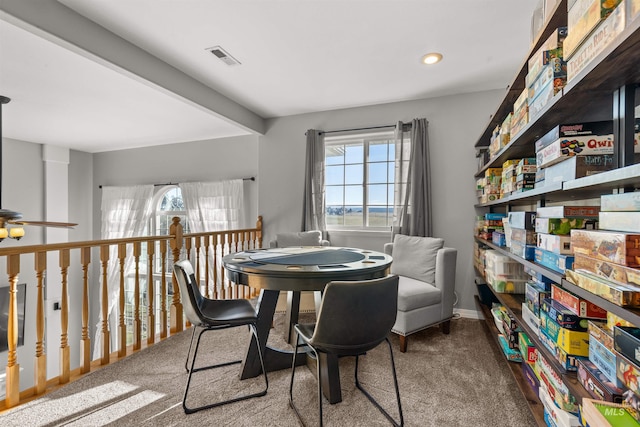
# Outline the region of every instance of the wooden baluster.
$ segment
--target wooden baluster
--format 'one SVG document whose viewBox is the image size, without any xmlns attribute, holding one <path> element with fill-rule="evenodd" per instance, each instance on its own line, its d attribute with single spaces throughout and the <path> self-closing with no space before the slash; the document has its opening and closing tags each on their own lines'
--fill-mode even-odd
<svg viewBox="0 0 640 427">
<path fill-rule="evenodd" d="M 167 270 L 166 266 L 167 256 L 167 240 L 160 240 L 159 245 L 160 252 L 161 256 L 161 290 L 160 288 L 161 296 L 160 319 L 160 325 L 161 329 L 160 334 L 160 338 L 163 339 L 167 337 L 168 333 L 167 303 L 167 289 L 166 276 Z"/>
<path fill-rule="evenodd" d="M 183 308 L 180 299 L 180 291 L 174 274 L 172 274 L 173 296 L 173 301 L 171 307 L 170 317 L 171 323 L 171 333 L 181 332 L 184 328 L 183 315 Z M 178 262 L 183 243 L 183 229 L 179 217 L 173 217 L 172 220 L 173 221 L 170 227 L 170 235 L 172 236 L 170 243 L 173 255 L 173 263 Z"/>
<path fill-rule="evenodd" d="M 126 244 L 121 242 L 118 246 L 118 256 L 120 268 L 119 285 L 119 322 L 118 324 L 119 338 L 118 357 L 122 357 L 126 356 L 127 338 L 127 333 L 125 321 L 125 276 Z"/>
<path fill-rule="evenodd" d="M 19 372 L 20 368 L 17 362 L 18 326 L 17 297 L 17 285 L 20 268 L 20 257 L 17 253 L 13 255 L 7 255 L 7 272 L 9 279 L 9 299 L 7 331 L 8 350 L 6 372 L 5 395 L 5 405 L 8 409 L 19 404 L 19 393 L 20 389 Z"/>
<path fill-rule="evenodd" d="M 232 233 L 233 246 L 234 248 L 232 252 L 230 249 L 230 253 L 233 252 L 238 252 L 239 242 L 240 238 L 239 237 L 239 232 L 234 232 L 236 233 Z"/>
<path fill-rule="evenodd" d="M 133 331 L 133 349 L 138 351 L 141 347 L 142 335 L 142 324 L 140 316 L 140 288 L 139 265 L 141 250 L 141 242 L 137 241 L 133 243 L 133 251 L 135 270 L 134 293 L 134 308 Z"/>
<path fill-rule="evenodd" d="M 242 246 L 241 250 L 244 250 L 249 249 L 248 242 L 248 238 L 249 232 L 243 232 L 242 235 Z M 250 288 L 247 286 L 243 286 L 241 287 L 242 291 L 242 298 L 249 298 L 250 296 Z"/>
<path fill-rule="evenodd" d="M 194 247 L 195 256 L 196 264 L 196 270 L 198 273 L 197 277 L 200 288 L 202 293 L 203 281 L 201 280 L 202 276 L 201 263 L 201 241 L 199 235 L 193 238 L 195 242 Z M 206 290 L 206 280 L 204 283 L 205 292 L 204 290 L 204 296 L 208 293 Z"/>
<path fill-rule="evenodd" d="M 218 253 L 219 237 L 218 233 L 212 234 L 213 257 L 214 271 L 213 269 L 214 274 L 213 281 L 213 298 L 218 300 L 219 296 L 219 289 L 218 282 L 219 278 L 218 271 Z"/>
<path fill-rule="evenodd" d="M 108 320 L 109 293 L 108 290 L 108 264 L 110 256 L 109 245 L 102 245 L 100 248 L 100 257 L 102 265 L 101 305 L 102 319 L 101 336 L 102 340 L 101 355 L 101 365 L 105 365 L 109 363 L 110 349 L 110 334 Z"/>
<path fill-rule="evenodd" d="M 190 238 L 185 238 L 184 241 L 185 255 L 185 259 L 189 260 L 193 259 L 191 258 L 192 252 L 192 239 Z"/>
<path fill-rule="evenodd" d="M 88 274 L 88 270 L 91 259 L 91 247 L 85 247 L 80 249 L 81 262 L 83 274 L 82 315 L 81 344 L 80 371 L 83 374 L 90 372 L 91 358 L 91 342 L 89 336 L 89 295 Z"/>
<path fill-rule="evenodd" d="M 227 290 L 224 267 L 220 270 L 221 282 L 221 299 L 227 299 Z M 230 241 L 228 233 L 224 233 L 221 237 L 221 260 L 225 255 L 225 248 L 230 244 L 229 241 Z"/>
<path fill-rule="evenodd" d="M 234 252 L 238 253 L 241 249 L 241 233 L 236 231 L 233 235 L 235 241 L 235 245 Z M 242 297 L 240 293 L 240 285 L 233 283 L 232 282 L 232 287 L 235 299 L 236 298 L 240 298 Z"/>
<path fill-rule="evenodd" d="M 155 242 L 150 240 L 147 244 L 148 265 L 147 280 L 147 293 L 149 301 L 148 305 L 147 330 L 147 344 L 151 345 L 155 343 L 155 308 L 154 304 L 155 300 L 155 282 L 153 274 L 154 268 L 153 258 L 155 253 Z"/>
<path fill-rule="evenodd" d="M 68 320 L 69 314 L 68 291 L 68 270 L 70 263 L 70 249 L 61 249 L 59 252 L 59 264 L 61 271 L 61 283 L 62 287 L 61 292 L 61 333 L 60 358 L 60 371 L 59 380 L 60 384 L 68 383 L 70 378 L 70 348 L 68 344 Z"/>
<path fill-rule="evenodd" d="M 210 251 L 210 236 L 205 234 L 204 239 L 204 246 L 205 268 L 205 297 L 210 298 L 210 290 L 209 292 L 210 284 L 210 275 L 209 271 L 210 265 L 209 261 Z"/>
<path fill-rule="evenodd" d="M 258 247 L 261 248 L 262 248 L 263 241 L 262 240 L 262 216 L 258 216 L 258 219 L 256 223 L 257 233 L 256 231 L 258 242 Z"/>
<path fill-rule="evenodd" d="M 38 395 L 43 393 L 46 389 L 47 373 L 46 366 L 46 357 L 44 345 L 45 321 L 44 286 L 44 279 L 46 268 L 46 252 L 36 252 L 34 256 L 37 284 L 36 328 L 36 346 L 34 379 L 35 387 L 35 393 Z"/>
<path fill-rule="evenodd" d="M 249 248 L 251 249 L 255 249 L 258 247 L 256 239 L 256 232 L 254 231 L 250 231 L 250 239 Z M 249 287 L 250 294 L 250 298 L 257 296 L 257 290 L 253 288 Z"/>
</svg>

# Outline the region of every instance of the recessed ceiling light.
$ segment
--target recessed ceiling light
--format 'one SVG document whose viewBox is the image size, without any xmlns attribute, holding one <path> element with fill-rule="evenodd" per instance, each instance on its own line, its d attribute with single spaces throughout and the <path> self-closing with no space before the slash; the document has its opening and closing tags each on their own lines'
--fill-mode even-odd
<svg viewBox="0 0 640 427">
<path fill-rule="evenodd" d="M 422 62 L 425 64 L 429 65 L 437 63 L 441 61 L 443 57 L 442 54 L 435 52 L 424 55 L 422 58 Z"/>
</svg>

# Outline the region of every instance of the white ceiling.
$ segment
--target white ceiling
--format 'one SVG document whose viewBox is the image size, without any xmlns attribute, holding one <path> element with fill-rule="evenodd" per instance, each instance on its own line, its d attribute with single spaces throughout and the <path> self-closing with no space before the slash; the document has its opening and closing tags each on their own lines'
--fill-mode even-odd
<svg viewBox="0 0 640 427">
<path fill-rule="evenodd" d="M 13 99 L 3 107 L 3 134 L 8 138 L 67 147 L 88 153 L 264 132 L 264 119 L 274 117 L 487 90 L 507 87 L 529 50 L 531 14 L 538 0 L 387 0 L 383 1 L 343 0 L 0 0 L 0 94 Z M 242 63 L 237 66 L 226 66 L 205 49 L 219 44 Z M 443 53 L 444 61 L 434 66 L 421 65 L 420 58 L 431 50 Z"/>
</svg>

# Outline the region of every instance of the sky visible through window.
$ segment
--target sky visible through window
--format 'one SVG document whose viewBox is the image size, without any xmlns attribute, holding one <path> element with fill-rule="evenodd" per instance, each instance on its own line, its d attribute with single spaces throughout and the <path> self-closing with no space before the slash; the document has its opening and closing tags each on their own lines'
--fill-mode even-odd
<svg viewBox="0 0 640 427">
<path fill-rule="evenodd" d="M 394 192 L 395 145 L 393 139 L 378 136 L 377 138 L 351 138 L 340 143 L 328 142 L 325 149 L 325 198 L 327 225 L 341 227 L 386 227 L 391 225 L 393 210 Z"/>
</svg>

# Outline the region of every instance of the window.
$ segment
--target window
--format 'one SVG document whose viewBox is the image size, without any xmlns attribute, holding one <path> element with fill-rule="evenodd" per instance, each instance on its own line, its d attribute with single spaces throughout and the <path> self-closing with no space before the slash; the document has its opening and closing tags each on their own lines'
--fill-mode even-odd
<svg viewBox="0 0 640 427">
<path fill-rule="evenodd" d="M 146 230 L 149 235 L 168 235 L 173 217 L 180 217 L 184 233 L 190 233 L 180 187 L 170 186 L 159 191 L 154 198 L 154 213 Z M 148 313 L 147 270 L 148 262 L 146 244 L 143 244 L 140 260 L 140 292 L 139 313 L 142 326 L 142 341 L 146 340 L 148 329 Z M 133 341 L 135 278 L 133 268 L 127 271 L 125 285 L 125 323 L 127 327 L 127 345 L 131 345 Z M 154 307 L 156 323 L 155 330 L 160 331 L 161 289 L 162 255 L 156 246 L 153 265 Z M 171 277 L 173 262 L 173 253 L 167 247 L 166 274 L 166 282 L 169 289 L 169 294 L 166 302 L 168 311 L 172 303 Z"/>
<path fill-rule="evenodd" d="M 393 132 L 380 132 L 376 133 L 325 138 L 325 200 L 327 229 L 387 229 L 393 224 L 394 198 L 396 167 L 396 147 Z"/>
</svg>

